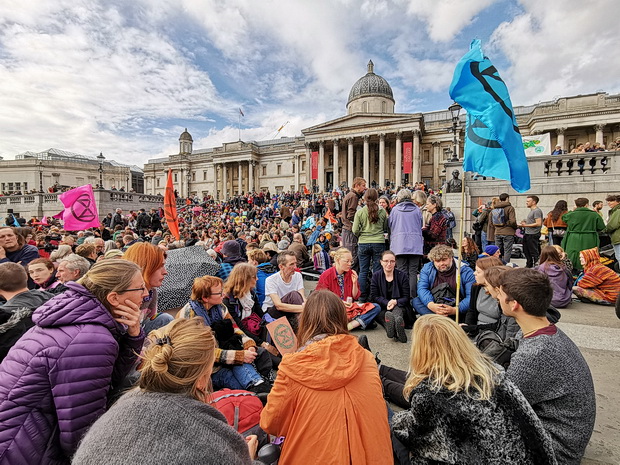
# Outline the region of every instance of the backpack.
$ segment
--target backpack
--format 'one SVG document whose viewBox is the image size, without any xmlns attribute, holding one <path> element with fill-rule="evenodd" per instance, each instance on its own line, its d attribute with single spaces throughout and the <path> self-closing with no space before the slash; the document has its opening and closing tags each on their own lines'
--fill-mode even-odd
<svg viewBox="0 0 620 465">
<path fill-rule="evenodd" d="M 211 394 L 211 400 L 210 404 L 226 417 L 227 423 L 242 435 L 257 427 L 260 422 L 260 416 L 264 406 L 255 393 L 243 390 L 238 390 L 222 389 Z M 255 432 L 248 434 L 256 434 Z"/>
<path fill-rule="evenodd" d="M 518 347 L 518 340 L 512 338 L 508 338 L 504 341 L 495 331 L 489 330 L 484 330 L 479 333 L 474 340 L 474 343 L 482 353 L 488 356 L 494 362 L 506 368 L 509 366 L 511 357 Z"/>
<path fill-rule="evenodd" d="M 505 210 L 502 206 L 502 208 L 494 208 L 491 212 L 491 221 L 494 226 L 499 226 L 501 227 L 506 225 L 506 219 Z"/>
<path fill-rule="evenodd" d="M 456 220 L 454 214 L 451 212 L 449 212 L 445 211 L 444 214 L 448 222 L 448 228 L 450 229 L 454 229 L 456 226 Z"/>
</svg>

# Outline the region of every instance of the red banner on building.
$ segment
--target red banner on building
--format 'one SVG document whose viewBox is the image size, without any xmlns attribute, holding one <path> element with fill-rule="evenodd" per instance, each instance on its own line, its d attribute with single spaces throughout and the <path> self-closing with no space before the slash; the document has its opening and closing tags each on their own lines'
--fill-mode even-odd
<svg viewBox="0 0 620 465">
<path fill-rule="evenodd" d="M 318 180 L 318 170 L 319 152 L 314 150 L 311 154 L 311 179 L 314 180 Z"/>
<path fill-rule="evenodd" d="M 408 174 L 412 174 L 412 142 L 404 142 L 403 145 L 403 173 Z"/>
</svg>

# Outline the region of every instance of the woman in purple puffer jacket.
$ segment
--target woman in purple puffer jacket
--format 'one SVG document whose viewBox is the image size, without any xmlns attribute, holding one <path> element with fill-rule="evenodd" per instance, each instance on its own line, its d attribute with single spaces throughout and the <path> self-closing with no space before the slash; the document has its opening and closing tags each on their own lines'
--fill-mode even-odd
<svg viewBox="0 0 620 465">
<path fill-rule="evenodd" d="M 148 295 L 139 267 L 130 261 L 114 260 L 97 263 L 80 281 L 66 283 L 68 290 L 45 303 L 32 314 L 34 325 L 11 349 L 0 366 L 0 465 L 33 464 L 68 464 L 79 442 L 91 424 L 105 412 L 109 388 L 120 382 L 134 364 L 144 342 L 144 334 L 140 326 L 140 307 L 143 297 Z"/>
</svg>

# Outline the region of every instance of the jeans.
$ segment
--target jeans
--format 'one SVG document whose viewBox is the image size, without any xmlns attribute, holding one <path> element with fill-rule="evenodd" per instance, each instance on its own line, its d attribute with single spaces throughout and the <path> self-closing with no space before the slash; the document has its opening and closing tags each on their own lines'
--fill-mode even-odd
<svg viewBox="0 0 620 465">
<path fill-rule="evenodd" d="M 613 244 L 614 252 L 616 259 L 616 260 L 620 261 L 620 243 L 616 244 Z"/>
<path fill-rule="evenodd" d="M 419 297 L 415 297 L 411 302 L 414 309 L 419 315 L 436 314 L 431 310 L 423 303 Z M 459 310 L 459 320 L 464 319 L 465 314 L 467 310 Z M 454 315 L 449 317 L 454 318 Z"/>
<path fill-rule="evenodd" d="M 175 319 L 172 316 L 166 313 L 161 313 L 156 315 L 156 317 L 152 319 L 147 319 L 142 322 L 141 325 L 144 331 L 147 336 L 152 331 L 160 328 L 166 325 Z"/>
<path fill-rule="evenodd" d="M 351 230 L 345 229 L 343 227 L 342 234 L 342 241 L 343 247 L 347 248 L 352 254 L 353 261 L 352 265 L 352 269 L 359 270 L 358 255 L 358 241 L 357 236 L 354 235 Z"/>
<path fill-rule="evenodd" d="M 360 328 L 365 329 L 379 314 L 382 308 L 377 304 L 373 304 L 374 308 L 366 313 L 355 318 L 354 319 L 360 323 Z"/>
<path fill-rule="evenodd" d="M 481 231 L 481 239 L 482 251 L 489 245 L 487 239 L 487 235 L 486 231 Z"/>
<path fill-rule="evenodd" d="M 499 247 L 505 263 L 510 263 L 512 251 L 513 246 L 515 237 L 514 235 L 495 235 L 495 244 Z"/>
<path fill-rule="evenodd" d="M 358 256 L 360 268 L 359 279 L 360 288 L 362 296 L 367 299 L 369 295 L 369 272 L 373 273 L 381 269 L 380 262 L 381 253 L 385 250 L 385 243 L 373 243 L 369 244 L 358 244 Z M 371 268 L 371 261 L 372 263 L 372 271 Z"/>
<path fill-rule="evenodd" d="M 225 367 L 221 367 L 220 370 L 212 374 L 213 390 L 217 390 L 225 388 L 234 389 L 245 389 L 263 380 L 261 376 L 257 372 L 252 365 L 244 363 L 243 365 L 230 365 Z"/>
<path fill-rule="evenodd" d="M 535 234 L 524 234 L 524 240 L 523 245 L 524 253 L 526 257 L 526 267 L 531 268 L 535 266 L 540 256 L 540 233 Z"/>
<path fill-rule="evenodd" d="M 405 254 L 396 256 L 396 268 L 409 276 L 410 294 L 411 297 L 417 297 L 417 279 L 420 269 L 421 255 Z"/>
</svg>

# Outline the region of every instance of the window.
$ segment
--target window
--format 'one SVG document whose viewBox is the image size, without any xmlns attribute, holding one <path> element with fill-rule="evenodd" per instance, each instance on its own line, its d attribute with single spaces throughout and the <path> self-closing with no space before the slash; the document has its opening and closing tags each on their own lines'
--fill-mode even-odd
<svg viewBox="0 0 620 465">
<path fill-rule="evenodd" d="M 28 189 L 28 184 L 29 183 L 25 182 L 24 181 L 23 186 L 24 191 L 27 191 Z"/>
<path fill-rule="evenodd" d="M 160 178 L 156 178 L 156 187 L 158 187 L 159 189 L 160 185 Z"/>
<path fill-rule="evenodd" d="M 277 175 L 281 175 L 281 169 L 282 165 L 280 164 L 278 164 L 277 167 Z"/>
<path fill-rule="evenodd" d="M 292 165 L 292 173 L 295 174 L 296 166 L 296 162 L 293 162 Z"/>
<path fill-rule="evenodd" d="M 207 171 L 203 171 L 203 181 L 206 181 L 207 179 Z"/>
<path fill-rule="evenodd" d="M 430 155 L 430 150 L 424 150 L 423 153 L 423 160 L 425 163 L 429 163 L 431 162 Z"/>
<path fill-rule="evenodd" d="M 8 182 L 8 190 L 12 192 L 14 189 L 14 185 L 11 181 L 9 184 Z"/>
<path fill-rule="evenodd" d="M 196 180 L 196 172 L 192 172 L 191 176 L 192 178 L 192 182 L 195 182 Z"/>
<path fill-rule="evenodd" d="M 306 171 L 306 160 L 302 160 L 301 163 L 301 171 L 304 172 Z"/>
<path fill-rule="evenodd" d="M 176 173 L 174 173 L 174 182 L 177 183 L 178 181 L 178 174 Z"/>
<path fill-rule="evenodd" d="M 362 112 L 364 113 L 368 113 L 368 102 L 363 102 L 362 105 Z"/>
<path fill-rule="evenodd" d="M 262 165 L 262 175 L 265 176 L 266 176 L 267 169 L 266 165 Z"/>
<path fill-rule="evenodd" d="M 22 183 L 19 182 L 15 183 L 15 189 L 16 191 L 20 191 L 21 189 L 21 184 Z"/>
<path fill-rule="evenodd" d="M 382 113 L 386 113 L 387 111 L 387 105 L 385 101 L 382 101 L 381 104 L 381 109 Z"/>
</svg>

